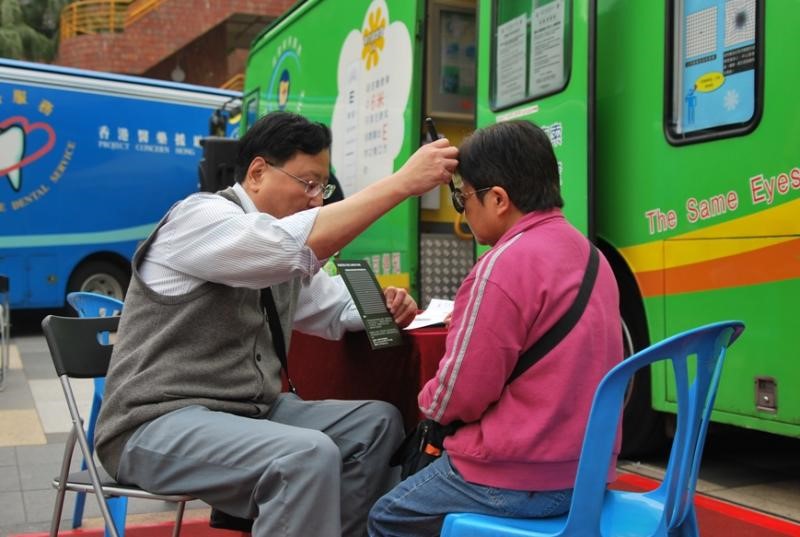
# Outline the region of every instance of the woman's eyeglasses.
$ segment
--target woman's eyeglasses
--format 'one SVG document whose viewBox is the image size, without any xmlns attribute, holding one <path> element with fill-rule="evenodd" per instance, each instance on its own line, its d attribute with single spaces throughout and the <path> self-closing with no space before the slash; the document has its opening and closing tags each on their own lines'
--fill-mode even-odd
<svg viewBox="0 0 800 537">
<path fill-rule="evenodd" d="M 453 188 L 451 194 L 451 200 L 455 210 L 459 213 L 463 213 L 465 209 L 465 199 L 477 193 L 489 190 L 494 187 L 490 186 L 465 193 L 459 188 Z"/>
</svg>

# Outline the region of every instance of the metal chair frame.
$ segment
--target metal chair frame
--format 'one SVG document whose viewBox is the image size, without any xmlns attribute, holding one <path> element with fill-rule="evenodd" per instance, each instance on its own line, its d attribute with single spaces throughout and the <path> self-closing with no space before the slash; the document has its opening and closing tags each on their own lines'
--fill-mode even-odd
<svg viewBox="0 0 800 537">
<path fill-rule="evenodd" d="M 67 298 L 68 304 L 75 310 L 79 317 L 107 317 L 121 315 L 124 304 L 121 300 L 97 293 L 80 291 L 68 293 Z M 94 392 L 86 433 L 90 451 L 93 451 L 95 424 L 101 408 L 104 394 L 105 377 L 94 378 Z M 110 512 L 121 537 L 124 537 L 124 527 L 127 514 L 127 497 L 122 497 L 111 498 L 108 503 Z M 72 527 L 77 528 L 82 526 L 86 496 L 84 492 L 79 492 L 75 500 L 73 511 Z M 86 461 L 82 460 L 81 470 L 87 470 Z M 105 537 L 109 537 L 110 533 L 106 530 Z"/>
<path fill-rule="evenodd" d="M 57 490 L 57 494 L 49 536 L 55 537 L 58 533 L 66 491 L 94 493 L 106 525 L 106 531 L 113 537 L 119 537 L 120 533 L 113 520 L 106 501 L 106 497 L 131 497 L 172 502 L 178 504 L 173 537 L 179 537 L 186 502 L 195 498 L 187 495 L 171 494 L 153 494 L 137 487 L 118 483 L 104 471 L 98 469 L 94 461 L 71 385 L 70 379 L 104 377 L 107 371 L 113 347 L 111 342 L 119 324 L 119 317 L 61 317 L 49 315 L 41 323 L 52 359 L 62 387 L 72 421 L 72 426 L 65 447 L 61 470 L 53 485 Z M 86 470 L 70 473 L 71 461 L 77 441 L 87 466 Z"/>
</svg>

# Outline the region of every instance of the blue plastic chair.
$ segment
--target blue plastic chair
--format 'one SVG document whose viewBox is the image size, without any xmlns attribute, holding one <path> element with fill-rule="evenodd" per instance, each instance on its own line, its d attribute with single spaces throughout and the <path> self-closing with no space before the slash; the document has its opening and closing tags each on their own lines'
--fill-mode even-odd
<svg viewBox="0 0 800 537">
<path fill-rule="evenodd" d="M 67 295 L 67 300 L 71 307 L 77 312 L 79 317 L 102 317 L 117 316 L 121 314 L 123 306 L 123 302 L 112 297 L 90 292 L 72 292 Z M 104 377 L 94 378 L 94 393 L 86 433 L 90 451 L 94 450 L 94 434 L 96 421 L 101 407 L 104 393 Z M 109 510 L 121 537 L 124 535 L 125 522 L 127 510 L 127 497 L 122 497 L 110 498 L 108 502 Z M 74 507 L 73 518 L 73 528 L 81 527 L 86 497 L 86 493 L 81 492 L 77 494 Z M 81 470 L 86 470 L 87 466 L 85 459 L 81 466 Z M 108 530 L 105 535 L 109 535 Z"/>
<path fill-rule="evenodd" d="M 464 513 L 446 515 L 440 537 L 554 537 L 559 536 L 582 537 L 646 536 L 659 537 L 696 537 L 698 533 L 693 497 L 709 420 L 717 389 L 727 347 L 733 343 L 744 329 L 744 323 L 737 321 L 727 321 L 704 326 L 678 334 L 641 351 L 613 368 L 604 378 L 597 388 L 587 426 L 578 468 L 570 512 L 560 517 L 537 519 L 515 519 Z M 637 370 L 661 360 L 671 361 L 675 375 L 677 400 L 677 426 L 664 479 L 657 489 L 643 493 L 608 490 L 606 480 L 613 449 L 624 396 L 628 382 Z"/>
</svg>

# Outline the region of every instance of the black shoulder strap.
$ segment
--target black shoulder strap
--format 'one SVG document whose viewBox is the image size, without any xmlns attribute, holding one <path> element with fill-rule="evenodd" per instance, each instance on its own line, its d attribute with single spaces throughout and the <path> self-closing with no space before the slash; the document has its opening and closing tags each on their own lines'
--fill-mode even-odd
<svg viewBox="0 0 800 537">
<path fill-rule="evenodd" d="M 596 279 L 599 262 L 599 257 L 596 247 L 590 243 L 590 253 L 585 274 L 575 300 L 571 306 L 559 320 L 520 357 L 516 366 L 505 384 L 508 385 L 537 362 L 557 345 L 572 329 L 577 323 L 585 309 L 591 294 Z"/>
<path fill-rule="evenodd" d="M 266 316 L 271 334 L 274 349 L 280 361 L 282 369 L 284 370 L 289 388 L 292 393 L 297 393 L 289 375 L 287 354 L 285 342 L 280 320 L 271 290 L 269 287 L 261 289 L 260 300 L 262 308 Z M 242 207 L 241 203 L 232 186 L 216 192 L 216 194 Z"/>
<path fill-rule="evenodd" d="M 287 355 L 284 337 L 279 317 L 270 287 L 261 290 L 261 303 L 266 315 L 272 337 L 273 347 L 279 359 L 286 376 L 288 387 L 292 393 L 297 393 L 295 386 L 293 384 L 289 375 Z"/>
</svg>

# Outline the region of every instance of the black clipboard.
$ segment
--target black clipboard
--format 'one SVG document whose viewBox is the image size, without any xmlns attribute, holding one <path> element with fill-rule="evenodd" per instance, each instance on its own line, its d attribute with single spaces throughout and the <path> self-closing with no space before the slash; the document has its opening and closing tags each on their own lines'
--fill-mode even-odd
<svg viewBox="0 0 800 537">
<path fill-rule="evenodd" d="M 372 350 L 401 345 L 403 341 L 401 332 L 386 306 L 386 300 L 378 282 L 368 263 L 363 260 L 336 260 L 335 264 L 340 275 L 347 287 L 361 316 Z"/>
</svg>

